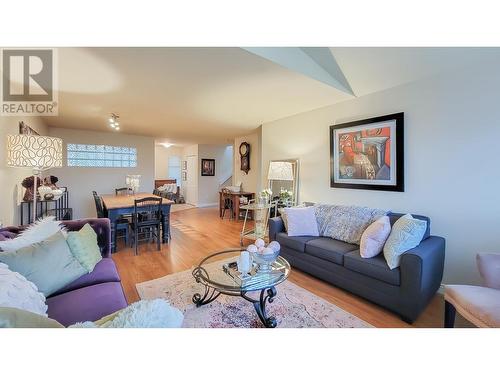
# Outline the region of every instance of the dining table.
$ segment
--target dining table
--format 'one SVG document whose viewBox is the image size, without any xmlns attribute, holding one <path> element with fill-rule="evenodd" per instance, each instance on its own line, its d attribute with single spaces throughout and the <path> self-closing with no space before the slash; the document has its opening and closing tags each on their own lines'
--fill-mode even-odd
<svg viewBox="0 0 500 375">
<path fill-rule="evenodd" d="M 160 198 L 152 193 L 136 193 L 134 194 L 125 194 L 121 195 L 109 194 L 105 194 L 101 196 L 107 215 L 111 223 L 111 243 L 112 251 L 116 251 L 116 245 L 114 239 L 115 224 L 122 215 L 130 215 L 134 213 L 135 205 L 135 200 L 146 198 Z M 161 203 L 162 221 L 162 243 L 168 243 L 170 236 L 170 208 L 173 201 L 168 199 L 163 198 Z"/>
</svg>

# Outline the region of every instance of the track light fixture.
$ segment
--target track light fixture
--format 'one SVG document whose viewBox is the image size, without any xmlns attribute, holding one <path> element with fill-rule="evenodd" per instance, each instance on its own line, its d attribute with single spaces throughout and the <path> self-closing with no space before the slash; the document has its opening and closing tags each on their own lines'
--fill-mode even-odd
<svg viewBox="0 0 500 375">
<path fill-rule="evenodd" d="M 110 127 L 118 131 L 119 129 L 120 131 L 120 125 L 118 121 L 119 117 L 120 116 L 114 113 L 111 113 L 109 120 Z"/>
</svg>

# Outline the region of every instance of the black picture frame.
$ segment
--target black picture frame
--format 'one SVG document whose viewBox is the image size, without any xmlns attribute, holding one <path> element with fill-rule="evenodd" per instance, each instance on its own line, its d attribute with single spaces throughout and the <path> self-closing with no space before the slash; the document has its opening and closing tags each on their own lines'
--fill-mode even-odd
<svg viewBox="0 0 500 375">
<path fill-rule="evenodd" d="M 337 188 L 375 190 L 401 192 L 404 192 L 404 112 L 392 114 L 354 121 L 330 126 L 330 187 Z M 358 178 L 339 178 L 340 174 L 340 153 L 338 150 L 341 141 L 336 139 L 337 135 L 342 134 L 342 129 L 359 127 L 359 132 L 368 129 L 378 123 L 395 123 L 391 127 L 394 131 L 395 146 L 393 141 L 392 132 L 390 139 L 390 158 L 395 161 L 394 176 L 389 168 L 393 168 L 393 162 L 389 167 L 385 164 L 386 172 L 388 167 L 390 176 L 388 183 L 385 180 L 373 178 L 374 183 L 368 183 L 371 179 L 366 179 L 359 178 L 359 183 L 355 181 Z M 366 140 L 374 139 L 377 137 L 367 137 L 360 139 L 361 143 L 365 144 Z M 377 146 L 373 146 L 376 150 L 376 158 L 380 159 L 380 151 Z M 351 129 L 345 134 L 351 134 L 358 131 L 357 129 Z M 381 145 L 377 145 L 383 148 L 385 162 L 385 150 L 386 144 Z M 376 181 L 382 182 L 377 185 Z"/>
<path fill-rule="evenodd" d="M 201 176 L 215 176 L 215 159 L 201 159 Z"/>
</svg>

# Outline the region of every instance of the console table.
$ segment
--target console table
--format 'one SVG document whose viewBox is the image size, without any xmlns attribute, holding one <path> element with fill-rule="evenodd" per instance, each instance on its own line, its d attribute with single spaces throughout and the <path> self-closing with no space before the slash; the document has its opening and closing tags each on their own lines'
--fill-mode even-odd
<svg viewBox="0 0 500 375">
<path fill-rule="evenodd" d="M 37 219 L 46 216 L 55 216 L 57 220 L 72 220 L 72 208 L 69 207 L 69 193 L 67 187 L 60 187 L 61 190 L 64 190 L 63 194 L 57 199 L 53 200 L 44 200 L 37 197 L 36 206 L 36 216 L 34 220 L 33 215 L 33 201 L 22 201 L 20 204 L 20 225 L 28 225 L 32 223 Z"/>
<path fill-rule="evenodd" d="M 248 199 L 249 200 L 254 199 L 255 193 L 245 192 L 232 192 L 230 193 L 231 195 L 233 204 L 234 212 L 236 219 L 239 219 L 240 211 L 240 198 L 243 197 L 247 197 Z M 224 202 L 223 195 L 222 191 L 219 191 L 219 214 L 221 218 L 224 206 Z"/>
</svg>

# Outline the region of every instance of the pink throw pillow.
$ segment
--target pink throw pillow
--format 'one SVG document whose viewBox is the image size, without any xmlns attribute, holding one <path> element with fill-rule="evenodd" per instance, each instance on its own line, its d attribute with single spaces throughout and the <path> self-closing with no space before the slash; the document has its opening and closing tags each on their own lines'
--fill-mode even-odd
<svg viewBox="0 0 500 375">
<path fill-rule="evenodd" d="M 382 252 L 385 243 L 390 234 L 391 230 L 390 220 L 388 216 L 383 216 L 368 226 L 361 236 L 360 245 L 360 254 L 362 258 L 371 258 L 376 256 Z"/>
</svg>

